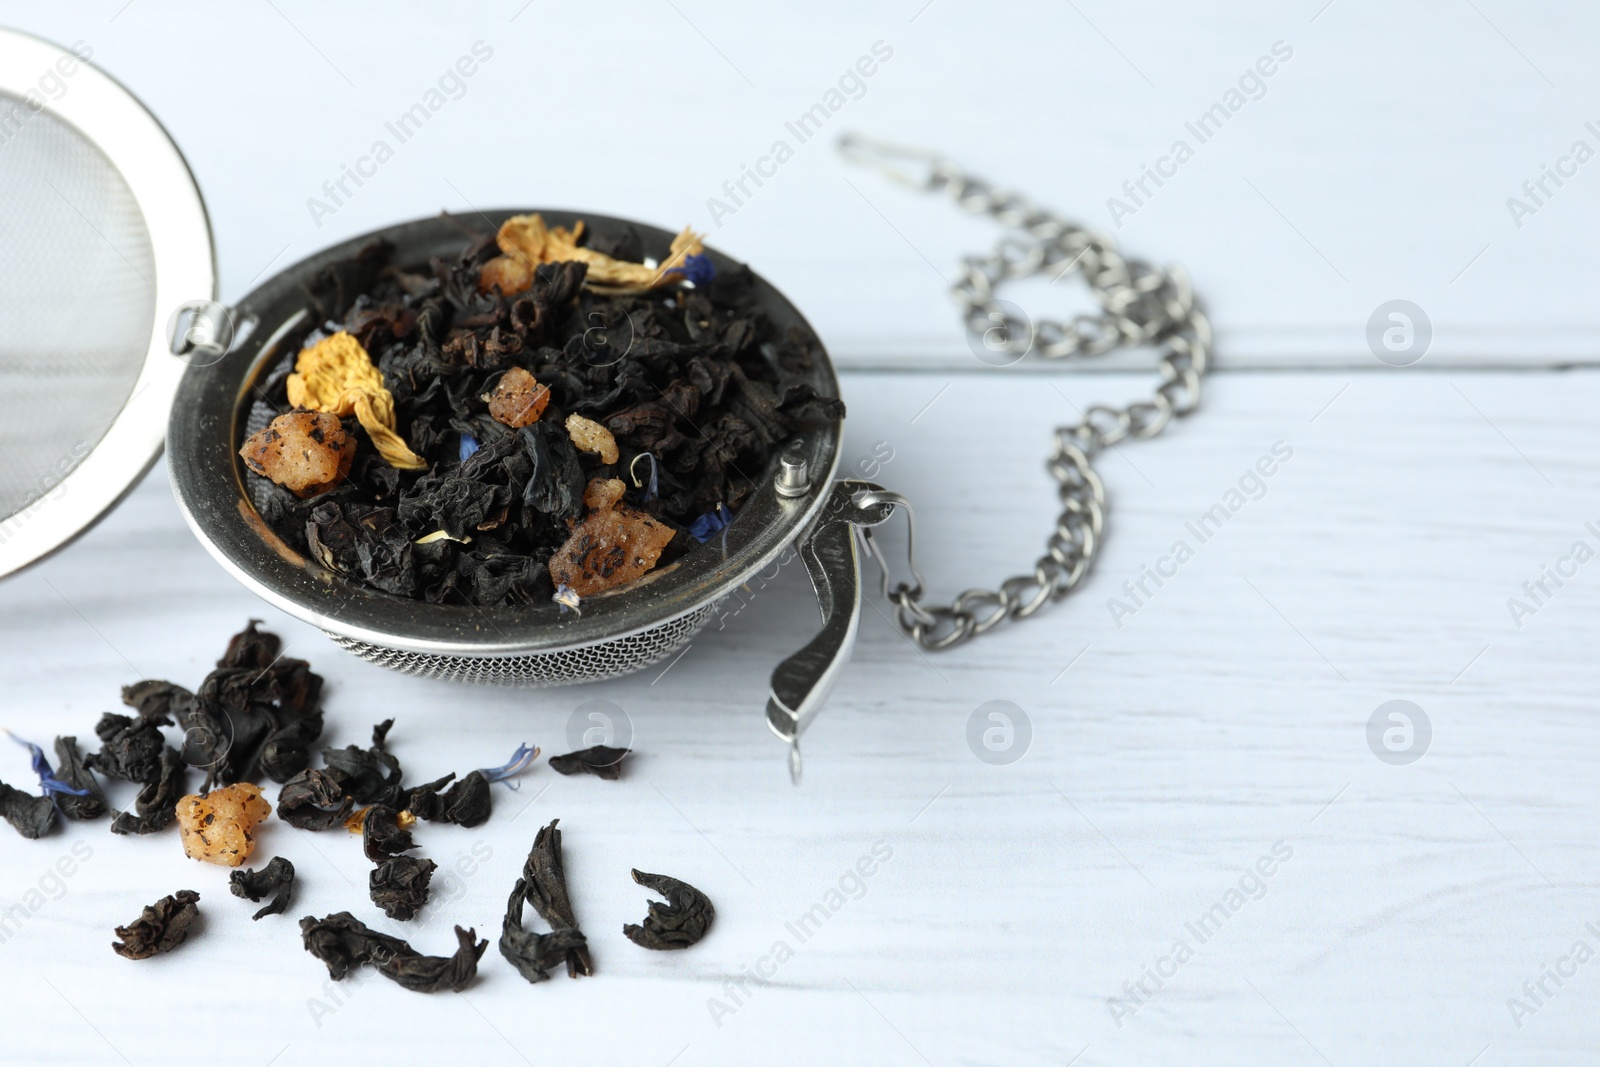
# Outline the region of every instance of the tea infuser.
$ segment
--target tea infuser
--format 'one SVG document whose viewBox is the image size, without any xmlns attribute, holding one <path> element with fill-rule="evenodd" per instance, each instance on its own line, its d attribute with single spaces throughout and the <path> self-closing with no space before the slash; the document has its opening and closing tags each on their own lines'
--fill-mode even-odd
<svg viewBox="0 0 1600 1067">
<path fill-rule="evenodd" d="M 1111 241 L 966 173 L 932 153 L 846 135 L 843 154 L 917 190 L 946 192 L 966 211 L 994 218 L 1006 231 L 989 255 L 965 258 L 954 291 L 965 325 L 983 340 L 985 362 L 1092 357 L 1129 345 L 1155 348 L 1162 380 L 1150 398 L 1121 407 L 1094 404 L 1077 422 L 1057 428 L 1048 462 L 1063 508 L 1032 571 L 934 605 L 918 569 L 910 502 L 874 482 L 838 480 L 842 419 L 807 427 L 779 451 L 731 522 L 698 550 L 622 588 L 584 599 L 580 612 L 558 603 L 489 608 L 416 602 L 368 589 L 322 567 L 279 539 L 256 512 L 236 450 L 270 416 L 255 393 L 262 377 L 315 329 L 301 285 L 327 265 L 350 257 L 374 237 L 390 241 L 398 264 L 458 254 L 468 229 L 493 229 L 511 215 L 538 211 L 554 226 L 583 222 L 600 237 L 635 231 L 659 259 L 673 237 L 667 230 L 603 216 L 524 207 L 403 222 L 329 248 L 274 274 L 229 308 L 217 303 L 210 231 L 198 190 L 174 144 L 131 94 L 76 54 L 16 32 L 0 31 L 0 169 L 12 194 L 0 210 L 1 245 L 14 258 L 0 306 L 10 328 L 0 357 L 0 446 L 13 461 L 0 479 L 0 577 L 65 544 L 117 503 L 159 454 L 163 422 L 173 490 L 187 523 L 212 556 L 253 592 L 365 659 L 405 673 L 488 684 L 542 686 L 612 678 L 661 661 L 684 647 L 737 588 L 793 551 L 803 560 L 820 602 L 822 629 L 773 671 L 766 720 L 790 748 L 790 770 L 799 780 L 799 741 L 848 659 L 860 619 L 860 550 L 875 559 L 896 627 L 925 650 L 952 648 L 1010 618 L 1027 618 L 1079 586 L 1097 558 L 1104 532 L 1106 496 L 1090 460 L 1128 437 L 1147 439 L 1196 407 L 1210 345 L 1210 328 L 1182 272 L 1119 256 Z M 1081 273 L 1100 310 L 1064 322 L 1030 321 L 994 295 L 1008 279 Z M 780 383 L 840 395 L 832 364 L 802 315 L 762 277 L 751 273 L 753 299 L 777 327 L 809 335 L 814 359 Z M 908 525 L 906 576 L 899 579 L 872 531 L 903 509 Z M 737 260 L 708 248 L 718 271 L 739 269 Z"/>
</svg>

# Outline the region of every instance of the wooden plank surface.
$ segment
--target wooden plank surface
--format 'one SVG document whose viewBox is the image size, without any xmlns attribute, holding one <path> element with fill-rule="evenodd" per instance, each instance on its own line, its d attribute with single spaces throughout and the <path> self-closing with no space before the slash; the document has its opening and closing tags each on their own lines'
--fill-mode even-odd
<svg viewBox="0 0 1600 1067">
<path fill-rule="evenodd" d="M 1342 0 L 1252 0 L 1220 10 L 1188 3 L 1018 0 L 975 6 L 944 1 L 824 2 L 760 13 L 714 0 L 586 6 L 512 0 L 411 11 L 402 20 L 378 3 L 241 5 L 113 0 L 87 5 L 7 0 L 4 21 L 69 45 L 81 41 L 154 110 L 189 158 L 213 214 L 224 298 L 238 299 L 268 273 L 348 236 L 434 211 L 525 204 L 577 207 L 708 231 L 714 244 L 755 264 L 808 311 L 841 360 L 853 366 L 971 366 L 942 291 L 960 255 L 988 249 L 993 230 L 837 160 L 830 143 L 847 128 L 938 149 L 971 170 L 1113 235 L 1130 255 L 1186 265 L 1217 319 L 1222 362 L 1248 366 L 1368 361 L 1365 326 L 1381 303 L 1402 298 L 1422 306 L 1435 329 L 1430 361 L 1482 365 L 1595 361 L 1597 262 L 1582 237 L 1600 226 L 1600 175 L 1576 143 L 1600 151 L 1595 9 L 1489 1 L 1379 5 Z M 1039 292 L 1034 314 L 1072 311 L 1073 296 Z M 818 104 L 830 109 L 799 137 L 788 127 Z M 418 104 L 427 112 L 415 129 L 390 128 Z M 874 73 L 839 84 L 864 56 Z M 450 74 L 463 57 L 476 66 L 470 78 Z M 759 186 L 743 176 L 757 166 L 769 174 Z M 1155 186 L 1145 167 L 1169 173 Z"/>
<path fill-rule="evenodd" d="M 421 849 L 448 870 L 437 908 L 416 924 L 386 924 L 365 900 L 365 862 L 355 839 L 266 826 L 262 855 L 289 855 L 302 876 L 290 914 L 252 923 L 219 869 L 190 864 L 173 835 L 119 839 L 93 823 L 35 843 L 0 835 L 7 1062 L 208 1063 L 362 1062 L 378 1050 L 400 1050 L 397 1062 L 862 1063 L 1583 1063 L 1594 1056 L 1600 962 L 1570 959 L 1576 941 L 1600 949 L 1593 769 L 1600 747 L 1591 728 L 1599 565 L 1561 563 L 1579 540 L 1596 550 L 1597 373 L 1219 373 L 1201 413 L 1156 441 L 1115 449 L 1101 464 L 1113 502 L 1105 557 L 1080 596 L 958 651 L 923 657 L 868 607 L 855 657 L 806 741 L 806 782 L 795 790 L 760 713 L 770 666 L 806 640 L 817 619 L 801 574 L 789 567 L 701 636 L 672 668 L 574 690 L 486 691 L 398 677 L 342 654 L 322 635 L 257 602 L 209 559 L 182 524 L 159 468 L 110 519 L 60 556 L 0 586 L 0 680 L 8 727 L 29 738 L 88 733 L 124 683 L 151 675 L 194 685 L 245 618 L 261 617 L 327 677 L 328 742 L 362 742 L 373 720 L 395 716 L 394 751 L 416 777 L 499 763 L 522 740 L 561 751 L 569 717 L 587 699 L 613 700 L 633 721 L 638 752 L 622 782 L 559 779 L 542 764 L 481 829 L 422 826 Z M 877 476 L 919 507 L 925 570 L 937 596 L 996 581 L 1036 554 L 1054 509 L 1041 461 L 1050 427 L 1090 401 L 1129 399 L 1149 387 L 1144 377 L 1013 372 L 846 375 L 849 461 L 881 458 Z M 418 997 L 374 978 L 335 987 L 300 946 L 294 918 L 349 909 L 438 952 L 458 922 L 494 939 L 506 895 L 538 825 L 561 818 L 570 879 L 599 973 L 530 988 L 489 949 L 477 984 L 462 996 Z M 684 954 L 646 954 L 620 937 L 647 900 L 626 874 L 633 866 L 675 874 L 707 890 L 719 911 L 710 937 Z M 110 929 L 179 887 L 199 890 L 205 927 L 175 955 L 139 964 L 112 956 Z M 1407 766 L 1381 761 L 1367 743 L 1368 718 L 1396 698 L 1423 708 L 1433 731 L 1424 756 Z M 998 699 L 1023 709 L 1033 736 L 1016 763 L 983 763 L 966 741 L 973 712 Z M 1506 605 L 1548 566 L 1574 572 L 1517 621 Z M 1193 554 L 1134 605 L 1125 590 L 1183 541 Z M 0 750 L 0 778 L 27 785 L 26 752 Z M 1188 526 L 1216 505 L 1229 515 L 1203 542 Z M 801 938 L 790 927 L 819 904 L 827 916 Z M 1574 973 L 1532 992 L 1546 966 Z"/>
</svg>

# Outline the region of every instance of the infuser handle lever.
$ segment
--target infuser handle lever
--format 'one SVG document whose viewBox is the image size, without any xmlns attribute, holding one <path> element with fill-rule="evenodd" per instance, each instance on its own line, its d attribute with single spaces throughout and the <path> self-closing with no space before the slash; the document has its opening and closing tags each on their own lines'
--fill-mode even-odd
<svg viewBox="0 0 1600 1067">
<path fill-rule="evenodd" d="M 893 512 L 893 504 L 875 502 L 862 507 L 855 500 L 862 493 L 883 491 L 879 486 L 864 481 L 848 480 L 835 483 L 817 524 L 798 550 L 812 581 L 822 615 L 822 629 L 804 647 L 780 663 L 772 673 L 766 720 L 775 734 L 790 744 L 790 771 L 797 783 L 800 775 L 799 738 L 827 698 L 836 679 L 848 661 L 859 624 L 861 600 L 860 558 L 853 528 L 875 526 L 887 520 Z"/>
</svg>

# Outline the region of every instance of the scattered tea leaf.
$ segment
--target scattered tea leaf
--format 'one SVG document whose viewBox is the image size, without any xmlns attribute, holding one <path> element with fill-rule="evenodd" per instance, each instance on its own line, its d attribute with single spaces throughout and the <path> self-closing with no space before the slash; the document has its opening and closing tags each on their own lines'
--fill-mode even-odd
<svg viewBox="0 0 1600 1067">
<path fill-rule="evenodd" d="M 143 785 L 135 801 L 135 813 L 116 812 L 110 827 L 112 832 L 118 834 L 149 834 L 165 829 L 175 819 L 175 804 L 184 791 L 185 766 L 177 751 L 169 746 L 163 746 L 156 770 Z"/>
<path fill-rule="evenodd" d="M 574 774 L 585 773 L 607 780 L 616 780 L 620 777 L 622 761 L 632 750 L 601 745 L 597 745 L 560 756 L 550 757 L 549 765 L 560 774 L 569 776 Z"/>
<path fill-rule="evenodd" d="M 369 860 L 378 863 L 416 847 L 412 835 L 398 824 L 398 813 L 395 809 L 380 805 L 375 805 L 365 810 L 362 823 L 363 851 Z"/>
<path fill-rule="evenodd" d="M 355 801 L 344 793 L 342 785 L 328 772 L 318 769 L 310 769 L 300 772 L 285 783 L 279 795 L 278 812 L 281 819 L 298 829 L 321 831 L 343 826 L 354 810 Z"/>
<path fill-rule="evenodd" d="M 400 855 L 383 861 L 369 874 L 369 894 L 372 900 L 389 918 L 402 921 L 411 919 L 426 906 L 429 895 L 431 877 L 437 866 L 432 860 L 406 855 Z"/>
<path fill-rule="evenodd" d="M 500 952 L 528 982 L 535 983 L 548 979 L 550 970 L 564 962 L 570 977 L 593 974 L 586 938 L 579 928 L 568 896 L 561 850 L 561 834 L 557 826 L 559 819 L 538 830 L 533 847 L 509 898 L 499 943 Z M 530 905 L 551 928 L 551 933 L 541 934 L 523 930 L 522 921 L 523 904 Z"/>
<path fill-rule="evenodd" d="M 333 980 L 342 980 L 356 967 L 364 963 L 371 964 L 384 976 L 408 989 L 421 992 L 433 992 L 443 989 L 460 990 L 470 983 L 476 973 L 478 961 L 489 942 L 476 940 L 475 930 L 455 927 L 458 950 L 451 957 L 431 957 L 420 954 L 403 940 L 371 930 L 347 912 L 339 912 L 320 919 L 308 915 L 300 921 L 304 945 L 310 953 L 325 964 Z"/>
<path fill-rule="evenodd" d="M 152 905 L 146 906 L 138 919 L 126 926 L 115 928 L 115 934 L 122 942 L 112 944 L 113 950 L 125 958 L 137 960 L 170 951 L 185 941 L 191 927 L 198 917 L 198 893 L 190 890 L 180 890 L 175 894 L 164 897 Z"/>
<path fill-rule="evenodd" d="M 54 746 L 58 764 L 57 776 L 80 792 L 59 795 L 56 799 L 58 808 L 66 817 L 76 820 L 95 820 L 107 812 L 106 801 L 98 782 L 86 766 L 77 746 L 76 738 L 72 736 L 56 737 Z"/>
<path fill-rule="evenodd" d="M 137 718 L 110 712 L 103 714 L 95 729 L 102 743 L 100 751 L 86 755 L 84 762 L 90 769 L 108 777 L 142 784 L 156 777 L 160 773 L 163 750 L 168 747 L 158 727 L 172 725 L 172 720 L 160 712 L 146 713 L 142 711 Z"/>
<path fill-rule="evenodd" d="M 294 865 L 287 859 L 280 856 L 273 858 L 267 865 L 259 870 L 246 869 L 233 871 L 229 876 L 230 890 L 235 896 L 259 903 L 266 895 L 273 894 L 272 900 L 253 914 L 253 920 L 258 920 L 268 915 L 282 914 L 287 908 L 291 898 L 295 876 Z"/>
<path fill-rule="evenodd" d="M 634 869 L 631 874 L 635 882 L 655 891 L 668 899 L 666 905 L 653 901 L 648 904 L 648 914 L 642 925 L 626 924 L 622 931 L 630 940 L 644 948 L 656 950 L 672 950 L 690 947 L 704 937 L 715 916 L 714 907 L 704 893 L 689 884 L 668 876 L 646 873 Z"/>
<path fill-rule="evenodd" d="M 388 719 L 374 727 L 372 747 L 365 750 L 353 745 L 341 749 L 327 748 L 322 749 L 328 775 L 340 784 L 341 790 L 359 805 L 376 804 L 397 807 L 403 802 L 402 771 L 399 761 L 388 752 L 385 746 L 387 735 L 395 720 Z"/>
<path fill-rule="evenodd" d="M 450 823 L 470 828 L 486 822 L 492 811 L 490 783 L 508 781 L 531 765 L 539 754 L 540 749 L 523 744 L 519 746 L 509 762 L 501 767 L 473 770 L 442 793 L 441 789 L 455 778 L 453 774 L 411 790 L 405 809 L 423 820 Z"/>
<path fill-rule="evenodd" d="M 56 821 L 56 807 L 50 797 L 30 794 L 0 781 L 0 816 L 8 822 L 25 838 L 38 839 L 51 831 Z"/>
</svg>

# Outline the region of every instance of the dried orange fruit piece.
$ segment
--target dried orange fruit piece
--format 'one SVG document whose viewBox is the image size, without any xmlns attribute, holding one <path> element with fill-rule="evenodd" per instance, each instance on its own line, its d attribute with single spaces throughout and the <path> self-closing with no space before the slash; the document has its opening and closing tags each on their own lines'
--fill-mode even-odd
<svg viewBox="0 0 1600 1067">
<path fill-rule="evenodd" d="M 283 486 L 302 498 L 309 497 L 333 488 L 347 477 L 356 448 L 356 442 L 344 429 L 339 418 L 328 412 L 298 411 L 276 417 L 266 428 L 251 436 L 238 452 L 249 469 Z"/>
<path fill-rule="evenodd" d="M 548 404 L 551 392 L 546 386 L 539 384 L 532 374 L 522 367 L 512 367 L 501 378 L 490 398 L 488 408 L 490 415 L 503 424 L 513 428 L 521 428 L 538 420 Z"/>
<path fill-rule="evenodd" d="M 568 540 L 552 556 L 549 563 L 549 573 L 554 584 L 567 586 L 581 598 L 634 581 L 652 569 L 658 561 L 662 551 L 675 535 L 673 529 L 646 513 L 625 505 L 619 505 L 592 513 L 574 527 Z"/>
<path fill-rule="evenodd" d="M 497 287 L 503 296 L 511 296 L 525 291 L 531 288 L 534 276 L 532 266 L 526 258 L 520 255 L 500 255 L 483 264 L 478 282 L 480 290 L 487 293 Z"/>
<path fill-rule="evenodd" d="M 204 796 L 188 795 L 180 799 L 175 809 L 185 854 L 193 859 L 233 867 L 239 866 L 253 853 L 256 843 L 252 832 L 258 823 L 271 816 L 271 804 L 263 798 L 258 787 L 249 783 L 239 783 L 212 791 Z"/>
<path fill-rule="evenodd" d="M 611 432 L 599 423 L 577 414 L 570 414 L 566 420 L 565 427 L 573 443 L 579 451 L 598 453 L 603 462 L 609 464 L 616 463 L 619 457 L 618 447 Z"/>
<path fill-rule="evenodd" d="M 610 508 L 621 500 L 626 490 L 626 485 L 620 478 L 604 479 L 596 478 L 589 481 L 584 492 L 583 503 L 586 508 L 592 511 L 598 511 Z"/>
</svg>

